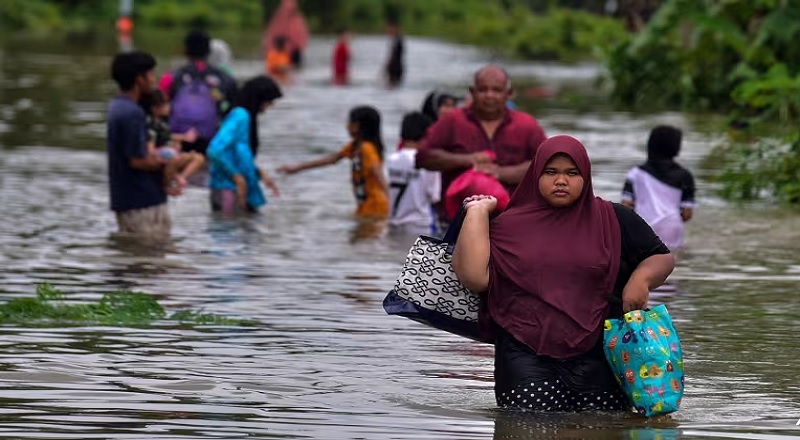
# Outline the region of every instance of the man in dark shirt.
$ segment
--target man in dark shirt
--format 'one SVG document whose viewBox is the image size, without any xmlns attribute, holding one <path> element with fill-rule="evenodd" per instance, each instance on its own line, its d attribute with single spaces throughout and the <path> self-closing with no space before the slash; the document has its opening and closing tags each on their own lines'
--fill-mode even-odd
<svg viewBox="0 0 800 440">
<path fill-rule="evenodd" d="M 164 163 L 162 159 L 148 155 L 146 139 L 147 135 L 145 111 L 137 103 L 142 96 L 152 92 L 155 85 L 154 69 L 156 62 L 151 55 L 141 52 L 119 53 L 112 62 L 111 71 L 112 77 L 119 87 L 119 92 L 109 103 L 107 130 L 107 144 L 111 208 L 115 212 L 120 232 L 151 236 L 155 238 L 168 236 L 171 224 L 167 205 L 167 190 L 164 180 Z"/>
<path fill-rule="evenodd" d="M 507 104 L 512 92 L 509 75 L 502 68 L 491 65 L 482 68 L 475 73 L 473 85 L 470 89 L 472 103 L 467 107 L 454 110 L 445 114 L 429 129 L 416 158 L 416 167 L 442 172 L 442 200 L 444 200 L 447 189 L 458 176 L 469 169 L 474 169 L 496 177 L 511 195 L 521 180 L 533 158 L 538 147 L 547 137 L 534 117 L 522 112 L 508 109 Z M 440 205 L 439 214 L 442 220 L 449 221 L 444 211 Z"/>
</svg>

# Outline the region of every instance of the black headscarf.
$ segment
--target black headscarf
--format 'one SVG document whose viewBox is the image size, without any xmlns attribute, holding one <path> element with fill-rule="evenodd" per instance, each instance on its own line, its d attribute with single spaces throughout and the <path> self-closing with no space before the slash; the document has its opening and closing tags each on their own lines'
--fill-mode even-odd
<svg viewBox="0 0 800 440">
<path fill-rule="evenodd" d="M 246 109 L 251 116 L 250 137 L 250 146 L 254 157 L 257 155 L 259 146 L 258 127 L 258 115 L 264 103 L 273 101 L 282 97 L 282 93 L 278 85 L 269 76 L 261 75 L 247 81 L 239 92 L 237 106 Z"/>
<path fill-rule="evenodd" d="M 435 122 L 438 118 L 438 110 L 441 105 L 449 99 L 455 101 L 459 100 L 456 96 L 445 92 L 433 91 L 426 96 L 421 111 Z"/>
<path fill-rule="evenodd" d="M 673 160 L 679 154 L 682 140 L 682 130 L 671 126 L 661 125 L 652 129 L 647 144 L 647 150 L 648 156 L 647 161 L 639 167 L 657 179 L 671 186 L 680 188 L 685 179 L 685 170 Z"/>
</svg>

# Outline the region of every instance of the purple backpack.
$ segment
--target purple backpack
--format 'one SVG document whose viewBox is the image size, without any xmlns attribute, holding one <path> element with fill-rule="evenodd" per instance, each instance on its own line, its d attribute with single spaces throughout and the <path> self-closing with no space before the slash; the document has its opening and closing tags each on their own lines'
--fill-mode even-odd
<svg viewBox="0 0 800 440">
<path fill-rule="evenodd" d="M 174 133 L 184 133 L 193 127 L 200 138 L 211 139 L 217 131 L 220 119 L 216 100 L 214 96 L 213 86 L 209 83 L 215 78 L 207 74 L 183 69 L 175 78 L 177 90 L 171 103 L 172 107 L 170 119 L 170 130 Z M 218 77 L 215 82 L 219 83 Z"/>
</svg>

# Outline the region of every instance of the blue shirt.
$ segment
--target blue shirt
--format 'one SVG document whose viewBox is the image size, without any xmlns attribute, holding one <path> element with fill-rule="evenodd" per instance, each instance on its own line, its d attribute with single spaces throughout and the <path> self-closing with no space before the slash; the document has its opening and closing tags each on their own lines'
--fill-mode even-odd
<svg viewBox="0 0 800 440">
<path fill-rule="evenodd" d="M 120 95 L 113 98 L 109 103 L 107 120 L 107 147 L 111 210 L 117 212 L 146 208 L 166 203 L 167 199 L 161 171 L 145 171 L 132 168 L 129 161 L 133 158 L 147 158 L 147 146 L 146 141 L 147 133 L 145 112 L 138 104 L 128 97 Z"/>
<path fill-rule="evenodd" d="M 250 207 L 257 208 L 266 204 L 266 199 L 260 185 L 260 179 L 250 145 L 250 131 L 251 117 L 248 111 L 241 107 L 236 107 L 227 115 L 218 131 L 211 141 L 206 153 L 210 164 L 210 188 L 215 189 L 228 189 L 235 190 L 236 186 L 232 179 L 235 174 L 240 174 L 244 177 L 247 184 L 247 202 Z"/>
</svg>

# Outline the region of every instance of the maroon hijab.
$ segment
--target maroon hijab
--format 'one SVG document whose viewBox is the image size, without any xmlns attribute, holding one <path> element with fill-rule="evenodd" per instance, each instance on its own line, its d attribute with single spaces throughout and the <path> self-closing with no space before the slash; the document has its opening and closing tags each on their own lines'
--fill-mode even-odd
<svg viewBox="0 0 800 440">
<path fill-rule="evenodd" d="M 590 162 L 584 146 L 574 138 L 562 135 L 549 138 L 539 146 L 533 162 L 512 197 L 507 209 L 490 223 L 490 280 L 485 310 L 494 322 L 539 354 L 559 358 L 567 358 L 586 352 L 596 344 L 602 332 L 602 322 L 608 315 L 609 301 L 619 270 L 621 243 L 619 224 L 611 203 L 594 196 L 592 185 Z M 567 154 L 574 160 L 584 180 L 582 193 L 572 206 L 561 208 L 552 207 L 539 192 L 539 179 L 548 161 L 558 153 Z"/>
</svg>

